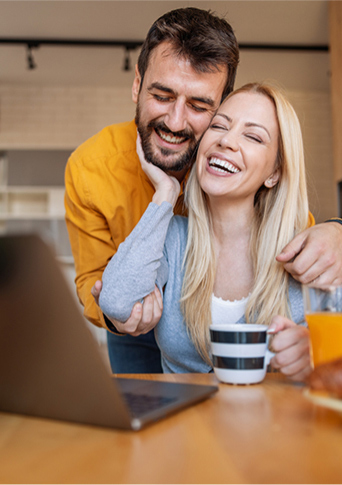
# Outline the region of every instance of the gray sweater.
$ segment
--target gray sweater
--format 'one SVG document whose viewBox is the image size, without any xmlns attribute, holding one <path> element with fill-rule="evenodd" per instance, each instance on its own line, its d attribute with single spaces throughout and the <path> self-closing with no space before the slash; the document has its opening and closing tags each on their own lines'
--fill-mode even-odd
<svg viewBox="0 0 342 485">
<path fill-rule="evenodd" d="M 100 296 L 100 307 L 107 316 L 112 317 L 121 322 L 125 322 L 129 318 L 133 305 L 152 292 L 156 283 L 163 296 L 163 314 L 155 329 L 156 341 L 161 351 L 163 371 L 168 372 L 182 373 L 193 372 L 205 373 L 211 371 L 211 367 L 206 364 L 198 353 L 188 334 L 179 303 L 181 295 L 182 284 L 184 273 L 182 266 L 187 239 L 187 217 L 173 216 L 172 205 L 164 201 L 160 206 L 150 203 L 142 218 L 132 232 L 120 246 L 103 273 L 103 286 Z M 301 285 L 291 278 L 290 282 L 289 295 L 293 321 L 297 323 L 303 321 L 304 313 L 301 289 Z M 238 322 L 244 322 L 243 318 Z"/>
</svg>

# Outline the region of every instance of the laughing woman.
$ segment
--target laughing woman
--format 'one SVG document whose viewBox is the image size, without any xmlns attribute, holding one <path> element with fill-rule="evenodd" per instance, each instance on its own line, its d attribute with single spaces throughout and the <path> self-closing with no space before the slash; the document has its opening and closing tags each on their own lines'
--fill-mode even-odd
<svg viewBox="0 0 342 485">
<path fill-rule="evenodd" d="M 293 379 L 302 381 L 310 371 L 309 335 L 306 327 L 295 324 L 303 321 L 303 307 L 300 286 L 275 259 L 285 245 L 298 233 L 307 227 L 308 207 L 302 139 L 299 122 L 293 108 L 279 90 L 266 84 L 249 84 L 233 92 L 222 104 L 202 138 L 186 188 L 187 218 L 173 215 L 173 207 L 180 191 L 178 182 L 142 158 L 141 165 L 156 189 L 153 199 L 139 223 L 121 246 L 104 271 L 100 305 L 104 314 L 121 322 L 128 319 L 135 304 L 154 291 L 155 284 L 163 295 L 163 313 L 155 329 L 156 340 L 161 350 L 163 372 L 209 372 L 212 368 L 209 347 L 209 327 L 211 323 L 244 322 L 268 324 L 276 334 L 273 341 L 273 348 L 276 352 L 271 364 Z M 123 322 L 116 328 L 120 332 L 137 335 L 140 331 L 128 329 Z"/>
</svg>

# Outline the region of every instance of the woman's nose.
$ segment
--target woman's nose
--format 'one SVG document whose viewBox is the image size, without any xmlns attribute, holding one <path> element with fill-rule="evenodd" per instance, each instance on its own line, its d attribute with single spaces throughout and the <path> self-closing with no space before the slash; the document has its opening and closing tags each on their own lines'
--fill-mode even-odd
<svg viewBox="0 0 342 485">
<path fill-rule="evenodd" d="M 235 151 L 239 148 L 237 135 L 235 134 L 233 130 L 228 130 L 219 138 L 218 143 L 221 147 Z"/>
</svg>

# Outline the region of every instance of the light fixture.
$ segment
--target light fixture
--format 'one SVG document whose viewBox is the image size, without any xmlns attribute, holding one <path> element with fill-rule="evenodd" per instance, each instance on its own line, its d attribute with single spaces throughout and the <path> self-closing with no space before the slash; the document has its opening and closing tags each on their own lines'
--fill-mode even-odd
<svg viewBox="0 0 342 485">
<path fill-rule="evenodd" d="M 131 62 L 130 55 L 130 51 L 127 47 L 125 48 L 124 59 L 123 70 L 127 72 L 131 70 Z"/>
<path fill-rule="evenodd" d="M 29 44 L 28 42 L 27 47 L 27 68 L 30 70 L 32 70 L 36 68 L 37 66 L 33 57 L 32 49 L 38 47 L 37 45 Z"/>
</svg>

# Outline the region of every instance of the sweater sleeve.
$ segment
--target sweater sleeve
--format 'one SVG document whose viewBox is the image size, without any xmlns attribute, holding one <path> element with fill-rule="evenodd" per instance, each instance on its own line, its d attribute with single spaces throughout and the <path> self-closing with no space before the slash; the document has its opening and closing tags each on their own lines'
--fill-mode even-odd
<svg viewBox="0 0 342 485">
<path fill-rule="evenodd" d="M 289 278 L 289 301 L 291 313 L 291 318 L 294 322 L 303 326 L 307 326 L 305 319 L 303 298 L 302 291 L 302 285 L 298 281 L 294 280 L 291 275 Z"/>
<path fill-rule="evenodd" d="M 154 203 L 150 203 L 141 219 L 132 232 L 120 246 L 108 264 L 102 276 L 102 288 L 99 301 L 100 307 L 104 314 L 121 322 L 125 322 L 129 317 L 135 303 L 140 301 L 154 290 L 156 283 L 161 293 L 168 277 L 168 264 L 164 252 L 164 245 L 170 221 L 173 215 L 172 205 L 164 201 L 160 206 Z"/>
</svg>

